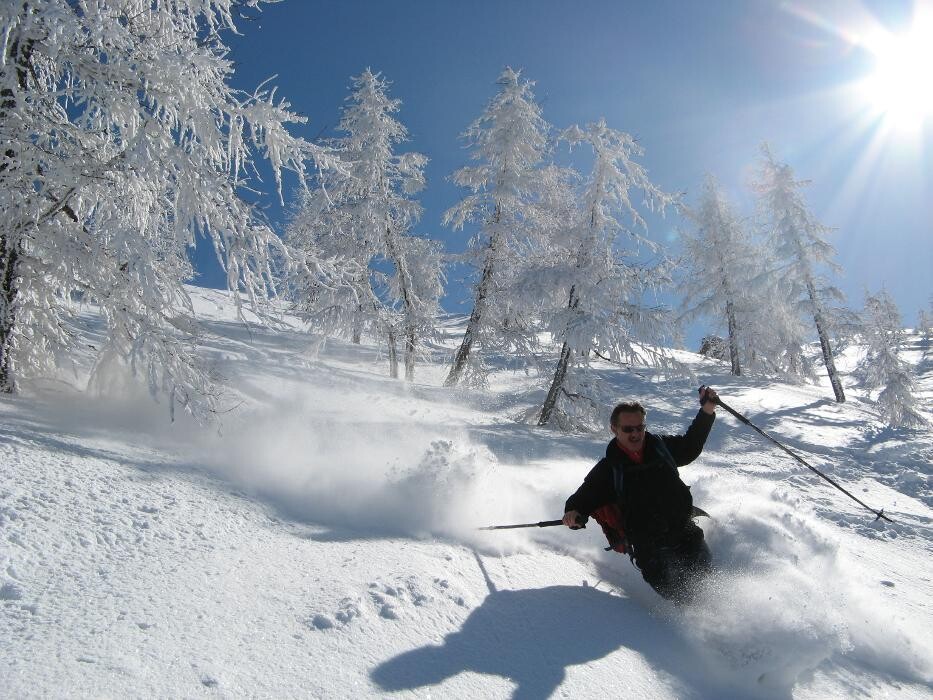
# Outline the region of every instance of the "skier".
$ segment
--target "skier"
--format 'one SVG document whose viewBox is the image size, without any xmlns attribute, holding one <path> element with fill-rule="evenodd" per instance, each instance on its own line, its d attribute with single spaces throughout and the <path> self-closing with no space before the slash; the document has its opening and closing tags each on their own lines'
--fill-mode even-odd
<svg viewBox="0 0 933 700">
<path fill-rule="evenodd" d="M 646 409 L 636 401 L 619 403 L 612 412 L 609 426 L 614 438 L 607 447 L 606 456 L 595 465 L 579 488 L 566 502 L 562 524 L 577 530 L 592 516 L 602 525 L 612 549 L 629 554 L 645 580 L 661 595 L 677 602 L 687 602 L 692 592 L 692 584 L 710 570 L 710 553 L 701 530 L 691 518 L 701 512 L 694 508 L 689 488 L 680 478 L 677 468 L 688 464 L 699 456 L 715 419 L 717 392 L 709 387 L 700 387 L 701 409 L 683 436 L 656 435 L 646 431 Z"/>
</svg>

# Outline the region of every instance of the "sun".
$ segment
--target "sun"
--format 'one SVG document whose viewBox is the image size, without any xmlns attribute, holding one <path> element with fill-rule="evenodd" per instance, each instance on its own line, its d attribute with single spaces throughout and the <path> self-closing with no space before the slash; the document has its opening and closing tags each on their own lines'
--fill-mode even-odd
<svg viewBox="0 0 933 700">
<path fill-rule="evenodd" d="M 907 34 L 898 36 L 884 33 L 866 45 L 875 58 L 875 71 L 862 83 L 863 90 L 872 107 L 894 123 L 915 126 L 933 117 L 933 14 L 916 18 L 912 28 Z"/>
</svg>

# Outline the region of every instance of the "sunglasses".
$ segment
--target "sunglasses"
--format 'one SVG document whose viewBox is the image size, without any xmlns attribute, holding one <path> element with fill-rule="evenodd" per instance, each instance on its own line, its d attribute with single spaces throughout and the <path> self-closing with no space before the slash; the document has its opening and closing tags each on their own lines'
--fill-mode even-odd
<svg viewBox="0 0 933 700">
<path fill-rule="evenodd" d="M 633 426 L 616 426 L 619 430 L 626 434 L 636 432 L 641 432 L 645 430 L 646 426 L 643 422 L 642 424 Z"/>
</svg>

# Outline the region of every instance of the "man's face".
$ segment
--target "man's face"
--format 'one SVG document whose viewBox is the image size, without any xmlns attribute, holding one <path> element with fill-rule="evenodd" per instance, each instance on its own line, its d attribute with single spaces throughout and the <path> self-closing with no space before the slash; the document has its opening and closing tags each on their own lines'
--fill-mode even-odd
<svg viewBox="0 0 933 700">
<path fill-rule="evenodd" d="M 640 451 L 644 445 L 645 435 L 645 431 L 644 416 L 640 413 L 630 413 L 624 412 L 619 414 L 614 425 L 610 426 L 612 432 L 615 436 L 620 445 L 632 451 Z"/>
</svg>

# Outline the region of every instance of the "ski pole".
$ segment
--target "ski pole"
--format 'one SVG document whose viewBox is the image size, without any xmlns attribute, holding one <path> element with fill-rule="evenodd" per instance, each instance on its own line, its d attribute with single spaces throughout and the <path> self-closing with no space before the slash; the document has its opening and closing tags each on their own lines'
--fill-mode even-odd
<svg viewBox="0 0 933 700">
<path fill-rule="evenodd" d="M 856 502 L 876 515 L 875 520 L 882 519 L 893 524 L 893 521 L 885 515 L 883 509 L 879 511 L 872 508 L 859 499 L 831 478 L 816 468 L 811 465 L 777 440 L 755 425 L 746 417 L 733 409 L 717 397 L 715 402 L 738 420 L 747 425 L 776 445 L 785 452 Z"/>
<path fill-rule="evenodd" d="M 549 527 L 563 525 L 563 520 L 551 520 L 549 521 L 540 521 L 536 523 L 515 524 L 507 525 L 497 525 L 477 528 L 480 530 L 494 530 L 539 527 Z M 581 524 L 579 528 L 585 528 L 586 526 Z"/>
</svg>

